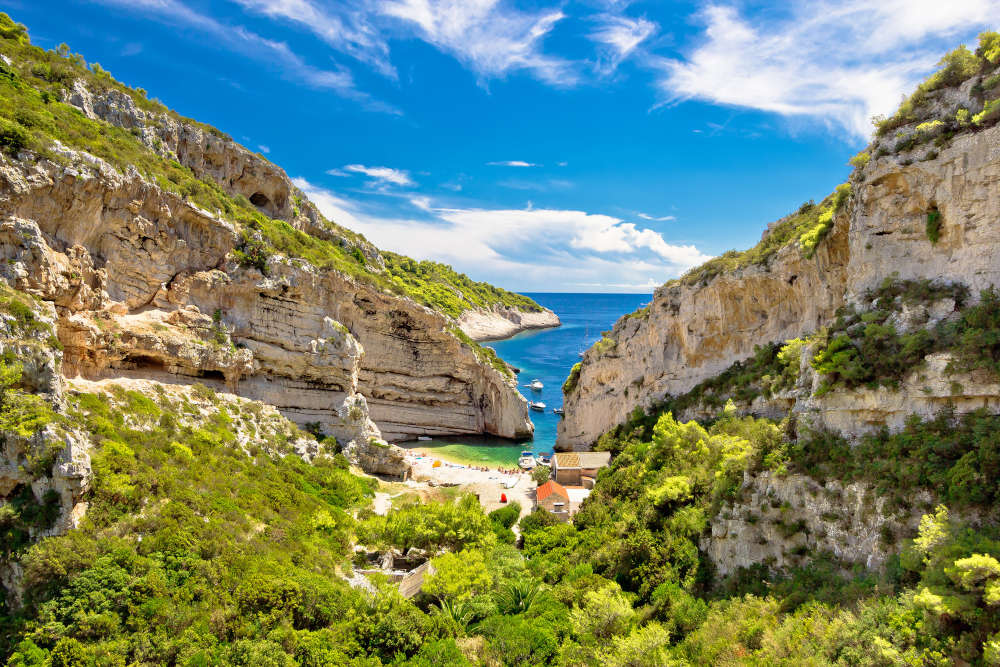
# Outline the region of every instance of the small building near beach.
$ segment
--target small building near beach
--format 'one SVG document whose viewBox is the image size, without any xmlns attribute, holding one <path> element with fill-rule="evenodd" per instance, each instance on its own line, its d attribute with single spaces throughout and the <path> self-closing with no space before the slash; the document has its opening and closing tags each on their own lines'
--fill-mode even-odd
<svg viewBox="0 0 1000 667">
<path fill-rule="evenodd" d="M 569 520 L 571 506 L 570 495 L 566 488 L 553 480 L 549 480 L 536 489 L 536 505 L 546 510 L 564 522 Z"/>
<path fill-rule="evenodd" d="M 557 452 L 553 458 L 553 479 L 560 484 L 570 486 L 582 486 L 588 488 L 592 488 L 599 470 L 610 465 L 611 452 Z"/>
</svg>

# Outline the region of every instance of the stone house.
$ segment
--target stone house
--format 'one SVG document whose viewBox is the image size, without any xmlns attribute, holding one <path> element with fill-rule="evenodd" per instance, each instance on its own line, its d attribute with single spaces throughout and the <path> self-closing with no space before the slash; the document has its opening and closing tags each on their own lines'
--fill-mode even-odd
<svg viewBox="0 0 1000 667">
<path fill-rule="evenodd" d="M 610 452 L 559 452 L 554 455 L 552 468 L 554 480 L 560 484 L 568 486 L 581 486 L 587 488 L 592 488 L 599 469 L 609 466 L 611 456 Z"/>
<path fill-rule="evenodd" d="M 566 488 L 553 480 L 549 480 L 536 489 L 536 505 L 548 511 L 563 521 L 568 521 L 571 507 L 570 502 L 570 495 Z"/>
</svg>

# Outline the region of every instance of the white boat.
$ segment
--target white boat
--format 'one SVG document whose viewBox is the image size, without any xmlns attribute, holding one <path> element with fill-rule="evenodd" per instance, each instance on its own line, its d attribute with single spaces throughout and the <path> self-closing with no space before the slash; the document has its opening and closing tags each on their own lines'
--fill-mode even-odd
<svg viewBox="0 0 1000 667">
<path fill-rule="evenodd" d="M 419 441 L 431 441 L 432 439 L 431 437 L 427 436 L 418 436 L 417 439 Z"/>
<path fill-rule="evenodd" d="M 532 391 L 541 391 L 543 388 L 543 383 L 537 379 L 533 379 L 532 382 L 525 386 L 529 387 Z"/>
<path fill-rule="evenodd" d="M 551 456 L 546 453 L 541 453 L 536 459 L 537 463 L 541 465 L 551 465 Z"/>
<path fill-rule="evenodd" d="M 530 402 L 529 405 L 530 409 L 533 410 L 543 412 L 546 408 L 545 403 L 541 402 Z"/>
<path fill-rule="evenodd" d="M 529 451 L 522 451 L 519 459 L 518 464 L 522 469 L 529 470 L 535 467 L 536 463 L 533 453 Z"/>
<path fill-rule="evenodd" d="M 553 408 L 553 413 L 558 415 L 562 415 L 565 413 L 564 412 L 563 408 Z"/>
</svg>

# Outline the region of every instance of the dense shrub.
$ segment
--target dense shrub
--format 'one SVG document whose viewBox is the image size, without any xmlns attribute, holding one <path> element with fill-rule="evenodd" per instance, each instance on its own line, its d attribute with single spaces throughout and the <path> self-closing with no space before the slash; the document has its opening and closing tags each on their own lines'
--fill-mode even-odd
<svg viewBox="0 0 1000 667">
<path fill-rule="evenodd" d="M 932 244 L 936 244 L 940 237 L 941 221 L 941 213 L 935 208 L 933 208 L 927 212 L 925 230 L 928 238 Z"/>
</svg>

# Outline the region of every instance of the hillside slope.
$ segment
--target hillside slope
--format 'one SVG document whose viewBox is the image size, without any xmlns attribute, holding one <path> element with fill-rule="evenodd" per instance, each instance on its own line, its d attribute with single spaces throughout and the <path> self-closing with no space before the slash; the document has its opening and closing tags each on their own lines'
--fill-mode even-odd
<svg viewBox="0 0 1000 667">
<path fill-rule="evenodd" d="M 558 318 L 529 299 L 469 279 L 446 266 L 381 252 L 360 236 L 327 221 L 277 166 L 241 147 L 219 131 L 178 116 L 65 50 L 49 53 L 31 45 L 25 32 L 4 17 L 0 87 L 0 224 L 6 261 L 0 272 L 11 285 L 56 304 L 58 336 L 66 348 L 65 373 L 93 379 L 121 376 L 153 378 L 168 382 L 198 381 L 274 404 L 299 424 L 314 423 L 341 439 L 353 438 L 353 425 L 344 421 L 345 399 L 368 411 L 385 438 L 398 439 L 426 434 L 488 433 L 517 439 L 533 432 L 526 406 L 506 365 L 462 333 L 470 312 L 499 330 L 558 325 Z"/>
</svg>

